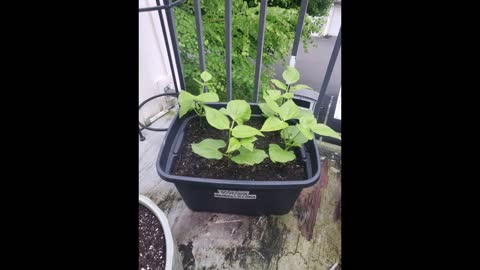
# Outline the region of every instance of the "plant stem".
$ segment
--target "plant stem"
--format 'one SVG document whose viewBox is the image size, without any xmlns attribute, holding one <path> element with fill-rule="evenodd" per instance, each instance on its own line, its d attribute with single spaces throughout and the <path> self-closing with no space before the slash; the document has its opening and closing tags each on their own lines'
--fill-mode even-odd
<svg viewBox="0 0 480 270">
<path fill-rule="evenodd" d="M 299 129 L 297 133 L 291 140 L 294 141 L 295 138 L 299 135 L 300 131 Z"/>
<path fill-rule="evenodd" d="M 285 102 L 286 98 L 282 97 L 281 104 L 283 105 Z M 289 86 L 288 84 L 287 89 L 285 92 L 285 93 L 289 93 L 290 88 L 290 84 Z"/>
<path fill-rule="evenodd" d="M 230 140 L 233 128 L 235 122 L 232 118 L 232 123 L 229 130 L 229 140 Z"/>
<path fill-rule="evenodd" d="M 230 143 L 231 134 L 232 132 L 233 126 L 235 122 L 235 120 L 234 122 L 232 118 L 232 121 L 231 119 L 232 123 L 229 130 L 229 136 L 228 143 Z M 227 157 L 230 162 L 231 156 L 232 158 L 232 153 L 223 154 L 222 152 L 223 155 Z"/>
<path fill-rule="evenodd" d="M 197 115 L 202 116 L 206 115 L 205 114 L 203 111 L 203 105 L 200 105 L 197 103 L 196 102 L 193 108 L 194 110 L 197 114 Z"/>
<path fill-rule="evenodd" d="M 288 151 L 293 145 L 295 138 L 299 135 L 300 131 L 300 129 L 295 136 L 286 143 L 286 147 L 285 150 Z"/>
<path fill-rule="evenodd" d="M 204 83 L 203 83 L 198 80 L 194 78 L 192 79 L 195 81 L 199 84 L 203 86 L 204 86 Z"/>
<path fill-rule="evenodd" d="M 199 111 L 195 108 L 197 106 L 194 106 L 193 110 L 194 108 L 194 111 L 198 114 L 196 115 L 202 116 Z"/>
</svg>

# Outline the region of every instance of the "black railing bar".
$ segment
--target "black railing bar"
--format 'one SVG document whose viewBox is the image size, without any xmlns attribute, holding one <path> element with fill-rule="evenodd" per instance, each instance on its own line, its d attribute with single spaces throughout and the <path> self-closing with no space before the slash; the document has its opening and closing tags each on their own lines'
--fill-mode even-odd
<svg viewBox="0 0 480 270">
<path fill-rule="evenodd" d="M 325 120 L 324 118 L 323 124 L 327 125 L 328 120 L 330 113 L 332 102 L 334 98 L 334 96 L 328 96 L 329 98 L 329 103 L 327 108 L 326 111 Z M 321 136 L 317 134 L 314 135 L 316 136 L 314 137 L 319 138 L 319 142 L 322 142 L 323 140 L 323 136 Z"/>
<path fill-rule="evenodd" d="M 262 62 L 262 58 L 264 42 L 265 26 L 266 18 L 267 0 L 262 0 L 261 2 L 260 11 L 259 24 L 257 42 L 256 68 L 255 73 L 255 78 L 254 91 L 253 96 L 254 102 L 258 102 L 258 96 L 260 81 L 260 77 Z"/>
<path fill-rule="evenodd" d="M 176 64 L 181 89 L 186 90 L 183 72 L 182 64 L 180 56 L 180 52 L 178 46 L 178 42 L 177 35 L 178 37 L 176 30 L 174 17 L 172 8 L 167 10 L 165 10 L 171 39 L 173 51 L 174 51 L 175 64 Z M 170 0 L 164 0 L 168 5 L 169 1 Z"/>
<path fill-rule="evenodd" d="M 225 27 L 226 49 L 226 93 L 227 101 L 230 101 L 232 98 L 232 55 L 231 51 L 232 47 L 232 8 L 231 10 L 232 5 L 231 0 L 225 0 Z"/>
<path fill-rule="evenodd" d="M 320 112 L 320 105 L 325 95 L 333 70 L 335 64 L 338 56 L 339 51 L 341 47 L 341 27 L 340 27 L 334 46 L 332 53 L 330 57 L 326 72 L 322 84 L 315 109 L 315 115 L 318 119 Z"/>
<path fill-rule="evenodd" d="M 329 115 L 330 117 L 331 106 L 334 99 L 334 96 L 329 96 L 329 103 L 327 109 L 326 115 L 324 120 L 324 124 L 327 124 L 328 120 Z"/>
<path fill-rule="evenodd" d="M 290 61 L 289 66 L 294 67 L 295 67 L 297 54 L 301 36 L 303 30 L 304 20 L 307 11 L 308 1 L 309 0 L 302 0 L 301 5 L 299 12 L 297 24 L 294 41 L 292 49 Z"/>
<path fill-rule="evenodd" d="M 202 18 L 201 14 L 200 1 L 202 0 L 194 0 L 194 10 L 196 26 L 196 31 L 198 48 L 199 56 L 200 71 L 203 72 L 206 70 L 205 57 L 204 45 L 203 40 L 203 33 Z M 204 86 L 203 92 L 208 92 L 208 87 Z"/>
<path fill-rule="evenodd" d="M 159 10 L 159 11 L 165 9 L 169 9 L 181 4 L 187 0 L 179 0 L 175 2 L 174 3 L 165 5 L 160 5 L 157 0 L 157 6 L 153 7 L 140 8 L 139 11 L 140 12 L 145 12 Z"/>
<path fill-rule="evenodd" d="M 163 38 L 165 43 L 168 58 L 169 64 L 170 69 L 174 83 L 175 88 L 175 92 L 178 93 L 179 92 L 179 88 L 176 76 L 176 73 L 173 64 L 170 47 L 169 42 L 166 31 L 165 24 L 161 10 L 158 10 L 159 19 L 161 24 Z M 156 0 L 157 5 L 160 5 L 160 0 Z"/>
</svg>

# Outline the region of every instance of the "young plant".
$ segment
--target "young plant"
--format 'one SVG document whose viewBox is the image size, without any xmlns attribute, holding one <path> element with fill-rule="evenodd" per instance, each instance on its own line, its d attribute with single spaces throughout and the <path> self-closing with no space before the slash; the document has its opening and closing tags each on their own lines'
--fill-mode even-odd
<svg viewBox="0 0 480 270">
<path fill-rule="evenodd" d="M 250 119 L 251 113 L 251 109 L 249 104 L 243 100 L 233 100 L 227 103 L 226 108 L 222 108 L 218 110 L 205 106 L 205 113 L 207 121 L 212 127 L 221 130 L 228 130 L 229 134 L 228 147 L 224 153 L 219 150 L 224 148 L 228 145 L 225 141 L 218 139 L 205 139 L 198 143 L 192 144 L 192 151 L 197 154 L 205 158 L 218 160 L 226 157 L 234 162 L 238 164 L 251 165 L 261 163 L 268 155 L 262 150 L 254 148 L 254 143 L 257 139 L 256 136 L 264 136 L 259 130 L 250 126 L 243 124 Z M 238 151 L 237 155 L 233 154 Z"/>
<path fill-rule="evenodd" d="M 342 139 L 337 133 L 326 125 L 317 122 L 316 118 L 310 110 L 303 110 L 298 107 L 292 99 L 294 92 L 303 89 L 313 89 L 307 85 L 302 84 L 292 85 L 299 80 L 300 76 L 297 70 L 292 67 L 288 67 L 282 75 L 286 83 L 273 79 L 272 83 L 281 90 L 267 90 L 263 96 L 266 103 L 258 104 L 265 117 L 267 117 L 260 131 L 267 132 L 279 131 L 284 144 L 284 148 L 276 144 L 269 144 L 269 153 L 270 159 L 274 162 L 279 162 L 283 163 L 291 161 L 295 159 L 294 151 L 290 150 L 293 147 L 301 147 L 301 145 L 314 138 L 313 133 L 334 138 Z M 291 122 L 295 121 L 295 125 L 289 125 L 289 121 Z"/>
<path fill-rule="evenodd" d="M 203 93 L 196 96 L 186 91 L 182 90 L 178 96 L 178 100 L 180 107 L 179 118 L 183 117 L 187 113 L 193 110 L 200 116 L 205 116 L 205 107 L 209 107 L 203 104 L 209 102 L 218 102 L 219 98 L 217 94 L 212 92 Z M 195 79 L 202 87 L 202 91 L 204 86 L 208 85 L 208 81 L 212 80 L 212 75 L 205 70 L 200 76 L 203 82 L 201 82 Z"/>
<path fill-rule="evenodd" d="M 208 86 L 208 92 L 210 92 L 217 93 L 216 86 L 213 82 L 212 84 L 211 82 L 213 78 L 211 74 L 209 72 L 205 71 L 200 74 L 200 76 L 202 81 L 200 81 L 197 79 L 193 78 L 194 81 L 198 84 L 199 84 L 199 92 L 202 93 L 206 86 L 207 88 Z"/>
<path fill-rule="evenodd" d="M 298 71 L 293 67 L 288 66 L 282 74 L 282 76 L 285 82 L 282 82 L 276 79 L 272 79 L 271 82 L 277 89 L 267 90 L 268 94 L 270 95 L 273 100 L 280 100 L 280 104 L 282 104 L 289 99 L 293 98 L 295 92 L 302 89 L 314 90 L 310 86 L 303 84 L 299 84 L 293 85 L 299 80 L 300 76 Z"/>
</svg>

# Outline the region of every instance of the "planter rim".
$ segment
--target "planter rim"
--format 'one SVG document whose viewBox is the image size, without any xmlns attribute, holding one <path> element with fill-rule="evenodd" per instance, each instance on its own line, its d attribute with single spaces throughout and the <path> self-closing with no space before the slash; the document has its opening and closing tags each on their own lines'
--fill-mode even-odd
<svg viewBox="0 0 480 270">
<path fill-rule="evenodd" d="M 165 270 L 172 270 L 173 268 L 174 250 L 175 246 L 173 240 L 172 232 L 171 232 L 167 217 L 163 212 L 152 200 L 145 196 L 140 194 L 139 197 L 139 203 L 147 208 L 154 213 L 154 214 L 160 222 L 163 230 L 166 244 L 166 257 Z"/>
<path fill-rule="evenodd" d="M 209 185 L 218 187 L 241 188 L 247 187 L 253 189 L 281 189 L 302 188 L 311 186 L 319 180 L 320 174 L 320 169 L 317 170 L 316 173 L 309 178 L 304 180 L 284 180 L 280 181 L 272 180 L 241 180 L 221 179 L 205 178 L 173 175 L 165 171 L 160 165 L 160 160 L 162 152 L 164 151 L 166 139 L 173 125 L 178 119 L 179 112 L 177 112 L 174 119 L 170 124 L 169 128 L 161 145 L 156 164 L 157 171 L 161 178 L 169 182 L 179 183 L 198 184 Z M 309 142 L 314 143 L 314 154 L 318 157 L 319 155 L 317 141 L 314 139 Z M 228 102 L 213 102 L 204 104 L 211 105 L 217 104 L 220 105 L 226 105 Z M 259 103 L 255 103 L 249 102 L 249 105 L 258 106 Z M 320 168 L 320 160 L 318 159 L 318 168 Z"/>
</svg>

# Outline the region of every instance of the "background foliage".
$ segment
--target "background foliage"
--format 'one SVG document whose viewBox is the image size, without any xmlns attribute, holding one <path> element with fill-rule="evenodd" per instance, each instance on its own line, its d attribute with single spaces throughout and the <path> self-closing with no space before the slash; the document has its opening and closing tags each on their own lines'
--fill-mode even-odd
<svg viewBox="0 0 480 270">
<path fill-rule="evenodd" d="M 246 1 L 234 0 L 232 4 L 232 85 L 233 99 L 244 99 L 251 102 L 254 84 L 255 64 L 260 5 L 258 0 L 250 0 Z M 280 61 L 285 65 L 291 52 L 296 26 L 300 1 L 292 0 L 275 0 L 268 3 L 265 31 L 265 36 L 260 91 L 269 89 L 269 79 L 274 77 L 274 65 Z M 206 64 L 206 69 L 214 76 L 210 83 L 209 90 L 217 93 L 222 101 L 226 100 L 225 88 L 226 82 L 224 4 L 224 0 L 203 0 L 201 4 Z M 201 93 L 202 87 L 193 79 L 199 77 L 200 73 L 195 21 L 193 6 L 193 0 L 187 0 L 186 2 L 175 8 L 176 30 L 177 30 L 186 86 L 185 90 L 195 94 Z M 306 17 L 301 39 L 305 50 L 313 41 L 309 33 L 320 31 L 320 25 L 311 19 Z M 313 8 L 314 14 L 328 14 L 328 4 L 334 0 L 322 0 L 320 1 L 310 1 L 308 9 Z"/>
<path fill-rule="evenodd" d="M 333 4 L 334 0 L 310 0 L 307 7 L 307 14 L 314 16 L 326 16 L 328 12 L 329 7 Z M 271 6 L 276 6 L 284 8 L 299 8 L 301 4 L 301 0 L 269 0 L 268 5 Z M 248 0 L 249 6 L 255 6 L 260 0 Z"/>
</svg>

